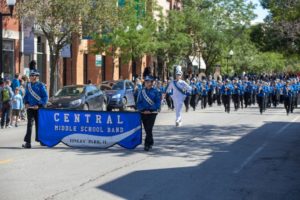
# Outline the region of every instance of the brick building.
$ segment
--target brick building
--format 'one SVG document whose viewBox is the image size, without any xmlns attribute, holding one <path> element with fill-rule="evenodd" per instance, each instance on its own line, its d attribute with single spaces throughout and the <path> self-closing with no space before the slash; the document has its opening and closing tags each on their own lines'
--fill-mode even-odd
<svg viewBox="0 0 300 200">
<path fill-rule="evenodd" d="M 3 49 L 0 50 L 3 52 L 3 67 L 2 65 L 3 72 L 5 77 L 10 77 L 10 78 L 16 73 L 20 73 L 22 70 L 22 43 L 21 39 L 22 37 L 21 26 L 19 22 L 20 21 L 15 18 L 9 17 L 3 17 L 3 36 L 2 34 L 3 40 Z M 2 0 L 0 0 L 0 9 L 1 13 L 10 13 L 8 6 L 6 5 L 6 1 Z"/>
<path fill-rule="evenodd" d="M 159 62 L 156 58 L 149 56 L 144 56 L 141 60 L 136 63 L 128 62 L 130 63 L 124 63 L 118 58 L 113 59 L 111 56 L 106 56 L 105 54 L 99 55 L 94 55 L 89 51 L 94 41 L 81 39 L 77 37 L 73 39 L 71 50 L 71 58 L 65 58 L 63 66 L 63 84 L 81 84 L 85 83 L 90 79 L 94 84 L 98 84 L 105 80 L 110 80 L 127 79 L 132 80 L 134 75 L 141 77 L 145 67 L 148 66 L 153 66 L 155 75 L 162 75 L 157 73 L 161 69 L 157 69 L 164 64 Z M 181 1 L 177 0 L 157 0 L 157 4 L 162 7 L 165 15 L 167 15 L 169 10 L 173 9 L 180 10 L 182 6 Z"/>
<path fill-rule="evenodd" d="M 154 72 L 158 71 L 159 64 L 156 58 L 148 56 L 144 56 L 141 60 L 135 63 L 122 63 L 121 59 L 117 58 L 114 59 L 110 56 L 106 56 L 105 54 L 95 55 L 89 51 L 94 41 L 84 39 L 74 36 L 72 40 L 72 44 L 63 50 L 56 75 L 58 76 L 58 83 L 56 83 L 55 88 L 58 89 L 65 85 L 76 84 L 85 84 L 89 79 L 95 84 L 99 84 L 105 80 L 110 80 L 127 79 L 132 80 L 134 75 L 141 77 L 145 67 L 150 66 L 154 67 Z M 49 84 L 50 82 L 50 57 L 49 48 L 45 37 L 39 27 L 31 23 L 35 20 L 29 19 L 25 19 L 21 22 L 17 19 L 13 17 L 5 17 L 3 21 L 3 50 L 4 70 L 5 76 L 12 78 L 15 73 L 26 74 L 28 75 L 29 71 L 28 65 L 31 60 L 37 60 L 37 67 L 41 74 L 40 78 L 44 83 Z M 166 16 L 169 9 L 181 9 L 181 1 L 175 0 L 157 0 L 158 5 L 162 7 Z M 8 12 L 8 8 L 6 4 L 6 0 L 0 0 L 1 12 Z"/>
</svg>

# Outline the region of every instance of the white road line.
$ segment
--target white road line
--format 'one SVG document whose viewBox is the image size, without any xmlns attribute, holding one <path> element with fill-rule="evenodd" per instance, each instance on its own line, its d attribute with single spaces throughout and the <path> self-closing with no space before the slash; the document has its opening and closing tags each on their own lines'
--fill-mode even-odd
<svg viewBox="0 0 300 200">
<path fill-rule="evenodd" d="M 250 163 L 251 160 L 267 146 L 268 142 L 265 142 L 252 153 L 241 165 L 241 166 L 233 171 L 234 174 L 238 174 L 248 163 Z M 291 121 L 291 122 L 287 124 L 277 131 L 272 137 L 273 138 L 279 135 L 280 134 L 286 129 L 294 122 L 298 120 L 299 116 L 295 118 Z"/>
<path fill-rule="evenodd" d="M 265 143 L 254 151 L 242 164 L 239 168 L 233 171 L 233 173 L 237 174 L 238 173 L 251 161 L 254 157 L 266 147 L 267 143 L 266 141 Z"/>
<path fill-rule="evenodd" d="M 295 118 L 291 121 L 291 122 L 287 124 L 277 131 L 272 137 L 272 138 L 275 137 L 283 132 L 287 127 L 291 125 L 291 123 L 296 122 L 298 120 L 299 116 Z"/>
</svg>

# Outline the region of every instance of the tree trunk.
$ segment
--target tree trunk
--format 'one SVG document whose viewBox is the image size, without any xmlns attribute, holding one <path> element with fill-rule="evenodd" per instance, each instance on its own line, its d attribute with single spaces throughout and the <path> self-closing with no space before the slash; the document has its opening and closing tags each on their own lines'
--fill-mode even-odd
<svg viewBox="0 0 300 200">
<path fill-rule="evenodd" d="M 57 66 L 59 57 L 59 53 L 55 53 L 53 49 L 53 48 L 54 47 L 50 48 L 50 86 L 49 95 L 50 97 L 54 95 L 56 91 L 55 90 L 55 86 L 54 88 L 56 81 L 57 83 L 57 78 L 56 74 L 55 74 L 57 70 Z"/>
<path fill-rule="evenodd" d="M 112 80 L 114 80 L 115 66 L 115 49 L 112 45 Z"/>
</svg>

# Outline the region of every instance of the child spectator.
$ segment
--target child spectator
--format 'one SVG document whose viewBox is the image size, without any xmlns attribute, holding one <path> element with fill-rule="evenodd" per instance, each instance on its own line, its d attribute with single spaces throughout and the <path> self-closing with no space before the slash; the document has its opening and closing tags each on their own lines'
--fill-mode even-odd
<svg viewBox="0 0 300 200">
<path fill-rule="evenodd" d="M 15 127 L 18 127 L 18 121 L 20 113 L 21 109 L 22 111 L 23 105 L 23 99 L 21 95 L 20 94 L 19 88 L 16 88 L 14 92 L 14 94 L 12 102 L 12 114 L 11 127 L 15 118 Z"/>
<path fill-rule="evenodd" d="M 22 95 L 23 101 L 23 105 L 24 105 L 24 100 L 25 92 L 25 88 L 26 86 L 23 79 L 22 80 L 21 78 L 20 83 L 21 84 L 19 88 L 20 92 L 21 97 Z M 25 106 L 24 106 L 23 106 L 21 110 L 20 112 L 20 116 L 21 120 L 26 120 L 27 116 L 26 118 L 26 111 Z"/>
</svg>

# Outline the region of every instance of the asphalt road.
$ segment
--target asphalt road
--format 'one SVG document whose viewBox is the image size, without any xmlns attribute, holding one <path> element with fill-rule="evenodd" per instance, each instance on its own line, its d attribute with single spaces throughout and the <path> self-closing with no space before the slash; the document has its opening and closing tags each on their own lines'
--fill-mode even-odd
<svg viewBox="0 0 300 200">
<path fill-rule="evenodd" d="M 134 150 L 127 150 L 117 146 L 105 150 L 93 149 L 74 149 L 61 144 L 53 148 L 41 147 L 35 142 L 32 149 L 20 149 L 25 132 L 25 123 L 21 124 L 19 128 L 0 129 L 0 200 L 74 199 L 129 199 L 146 200 L 150 199 L 175 200 L 192 199 L 203 200 L 300 200 L 300 109 L 296 110 L 294 114 L 287 116 L 282 108 L 268 110 L 265 114 L 260 115 L 257 108 L 249 108 L 228 114 L 224 112 L 223 107 L 215 107 L 204 110 L 192 111 L 183 114 L 183 126 L 178 128 L 174 127 L 175 113 L 165 110 L 159 114 L 154 131 L 155 141 L 154 149 L 150 152 L 144 152 L 142 144 Z"/>
</svg>

